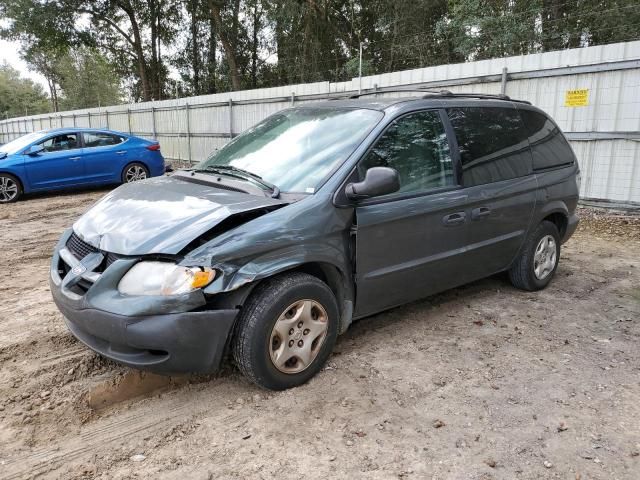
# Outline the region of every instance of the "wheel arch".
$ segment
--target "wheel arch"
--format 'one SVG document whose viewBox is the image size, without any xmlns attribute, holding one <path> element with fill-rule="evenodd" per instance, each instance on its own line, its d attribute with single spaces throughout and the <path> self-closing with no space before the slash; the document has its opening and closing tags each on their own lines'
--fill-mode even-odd
<svg viewBox="0 0 640 480">
<path fill-rule="evenodd" d="M 229 282 L 225 291 L 217 293 L 205 290 L 205 294 L 211 294 L 213 298 L 219 295 L 224 304 L 220 304 L 218 299 L 213 301 L 214 308 L 219 308 L 218 305 L 228 308 L 238 308 L 243 304 L 257 286 L 265 281 L 280 275 L 296 272 L 306 273 L 317 278 L 328 286 L 336 297 L 340 312 L 339 334 L 345 332 L 352 321 L 354 293 L 351 277 L 341 268 L 334 263 L 324 260 L 301 260 L 297 261 L 293 261 L 282 264 L 274 268 L 266 268 L 260 273 L 256 273 L 253 279 L 242 282 L 238 280 Z"/>
<path fill-rule="evenodd" d="M 540 212 L 539 217 L 538 224 L 544 221 L 550 221 L 557 227 L 560 235 L 560 239 L 564 238 L 567 230 L 570 215 L 569 210 L 564 202 L 560 201 L 554 201 L 544 206 Z"/>
<path fill-rule="evenodd" d="M 5 174 L 9 175 L 13 177 L 18 181 L 20 185 L 19 185 L 23 193 L 28 193 L 28 186 L 20 175 L 16 172 L 4 169 L 0 169 L 0 175 Z"/>
</svg>

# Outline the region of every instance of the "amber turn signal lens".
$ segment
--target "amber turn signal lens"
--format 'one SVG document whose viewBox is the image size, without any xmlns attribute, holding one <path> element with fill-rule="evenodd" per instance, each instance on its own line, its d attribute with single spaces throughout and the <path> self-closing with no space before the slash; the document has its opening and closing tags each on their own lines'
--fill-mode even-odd
<svg viewBox="0 0 640 480">
<path fill-rule="evenodd" d="M 207 285 L 214 279 L 215 275 L 215 271 L 207 269 L 208 270 L 194 272 L 193 277 L 191 284 L 192 288 L 201 288 Z"/>
</svg>

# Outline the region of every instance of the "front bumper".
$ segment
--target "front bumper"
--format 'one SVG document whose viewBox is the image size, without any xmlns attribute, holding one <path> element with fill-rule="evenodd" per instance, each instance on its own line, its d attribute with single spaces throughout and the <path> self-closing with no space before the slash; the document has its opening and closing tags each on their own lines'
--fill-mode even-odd
<svg viewBox="0 0 640 480">
<path fill-rule="evenodd" d="M 67 275 L 62 279 L 57 268 L 61 260 L 60 252 L 69 236 L 65 234 L 56 248 L 52 261 L 50 284 L 53 300 L 65 318 L 66 324 L 75 337 L 90 348 L 103 356 L 132 367 L 168 374 L 179 373 L 211 373 L 219 368 L 237 313 L 237 309 L 205 311 L 181 311 L 195 309 L 201 301 L 197 298 L 185 297 L 182 302 L 154 297 L 138 298 L 120 295 L 117 290 L 117 280 L 129 265 L 120 260 L 104 271 L 84 295 L 70 290 Z"/>
</svg>

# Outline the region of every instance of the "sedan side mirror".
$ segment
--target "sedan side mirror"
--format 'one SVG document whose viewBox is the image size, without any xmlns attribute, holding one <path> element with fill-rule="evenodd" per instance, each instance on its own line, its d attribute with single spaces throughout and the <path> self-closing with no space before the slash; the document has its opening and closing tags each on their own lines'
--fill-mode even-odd
<svg viewBox="0 0 640 480">
<path fill-rule="evenodd" d="M 34 156 L 43 152 L 45 148 L 41 145 L 33 145 L 25 152 L 27 155 Z"/>
<path fill-rule="evenodd" d="M 354 200 L 364 199 L 393 193 L 399 190 L 400 186 L 398 173 L 395 169 L 387 167 L 372 167 L 367 170 L 363 181 L 355 183 L 349 183 L 346 187 L 346 195 L 349 199 Z"/>
</svg>

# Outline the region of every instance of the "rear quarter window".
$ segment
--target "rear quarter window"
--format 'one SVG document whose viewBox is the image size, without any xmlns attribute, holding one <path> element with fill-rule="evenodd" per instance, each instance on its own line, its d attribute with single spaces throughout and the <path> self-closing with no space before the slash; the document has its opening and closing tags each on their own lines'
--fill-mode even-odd
<svg viewBox="0 0 640 480">
<path fill-rule="evenodd" d="M 471 186 L 492 183 L 528 175 L 532 172 L 531 156 L 527 139 L 528 137 L 518 111 L 512 107 L 460 107 L 447 110 L 457 141 L 461 159 L 463 186 Z"/>
<path fill-rule="evenodd" d="M 520 113 L 527 132 L 532 153 L 534 170 L 541 170 L 571 165 L 575 162 L 575 156 L 569 144 L 557 126 L 545 115 L 539 112 L 531 110 L 521 109 Z"/>
</svg>

